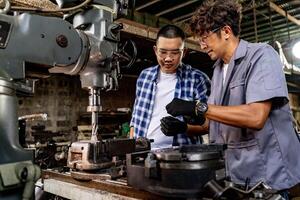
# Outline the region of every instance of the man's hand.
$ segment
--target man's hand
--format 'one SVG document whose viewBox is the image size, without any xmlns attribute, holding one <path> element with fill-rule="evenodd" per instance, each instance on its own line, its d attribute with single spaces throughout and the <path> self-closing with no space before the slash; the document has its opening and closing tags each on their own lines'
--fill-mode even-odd
<svg viewBox="0 0 300 200">
<path fill-rule="evenodd" d="M 167 116 L 169 117 L 165 117 L 160 120 L 161 122 L 161 131 L 167 136 L 173 136 L 179 133 L 185 133 L 187 130 L 187 125 L 186 123 L 179 120 L 171 116 Z"/>
<path fill-rule="evenodd" d="M 201 126 L 205 123 L 206 119 L 204 116 L 200 115 L 198 116 L 192 117 L 188 116 L 184 116 L 184 120 L 187 124 L 194 125 L 199 125 Z"/>
<path fill-rule="evenodd" d="M 174 98 L 166 107 L 167 112 L 171 115 L 173 116 L 177 116 L 181 115 L 186 116 L 196 116 L 195 110 L 196 102 L 197 101 L 188 101 L 177 98 Z"/>
</svg>

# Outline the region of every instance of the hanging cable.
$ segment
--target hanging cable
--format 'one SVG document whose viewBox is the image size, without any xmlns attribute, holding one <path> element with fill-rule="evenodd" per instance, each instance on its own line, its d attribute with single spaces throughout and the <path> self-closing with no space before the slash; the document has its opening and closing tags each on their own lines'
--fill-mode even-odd
<svg viewBox="0 0 300 200">
<path fill-rule="evenodd" d="M 256 16 L 256 7 L 255 0 L 252 0 L 253 13 L 254 23 L 255 38 L 255 42 L 258 42 L 257 25 Z"/>
<path fill-rule="evenodd" d="M 270 5 L 268 8 L 269 16 L 269 21 L 270 27 L 271 35 L 272 45 L 274 42 L 274 37 L 273 30 L 272 17 L 272 13 Z"/>
<path fill-rule="evenodd" d="M 288 12 L 289 11 L 285 10 L 286 24 L 288 32 L 288 41 L 291 42 L 290 39 L 290 29 L 289 25 Z M 291 56 L 291 65 L 294 66 L 293 62 L 294 62 L 293 56 Z M 293 73 L 293 68 L 292 66 L 291 73 L 292 75 Z"/>
<path fill-rule="evenodd" d="M 290 29 L 289 25 L 288 14 L 287 10 L 285 10 L 286 22 L 286 24 L 288 32 L 288 38 L 290 41 Z"/>
</svg>

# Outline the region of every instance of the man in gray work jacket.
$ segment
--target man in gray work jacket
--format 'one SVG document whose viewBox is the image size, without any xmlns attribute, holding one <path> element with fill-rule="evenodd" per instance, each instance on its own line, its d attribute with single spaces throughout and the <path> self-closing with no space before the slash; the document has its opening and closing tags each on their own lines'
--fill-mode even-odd
<svg viewBox="0 0 300 200">
<path fill-rule="evenodd" d="M 233 182 L 239 184 L 243 184 L 249 179 L 252 186 L 262 180 L 274 189 L 286 194 L 285 190 L 300 182 L 300 144 L 293 129 L 291 112 L 288 102 L 288 95 L 287 86 L 281 62 L 277 53 L 271 46 L 261 43 L 249 43 L 239 38 L 241 15 L 241 6 L 233 0 L 206 0 L 198 9 L 194 15 L 190 27 L 192 32 L 198 37 L 201 48 L 209 55 L 212 60 L 216 60 L 212 79 L 211 92 L 208 103 L 198 101 L 194 102 L 175 99 L 166 107 L 169 114 L 174 116 L 181 115 L 195 115 L 207 118 L 206 122 L 202 127 L 205 132 L 209 127 L 210 143 L 224 143 L 228 145 L 225 157 L 227 172 Z"/>
</svg>

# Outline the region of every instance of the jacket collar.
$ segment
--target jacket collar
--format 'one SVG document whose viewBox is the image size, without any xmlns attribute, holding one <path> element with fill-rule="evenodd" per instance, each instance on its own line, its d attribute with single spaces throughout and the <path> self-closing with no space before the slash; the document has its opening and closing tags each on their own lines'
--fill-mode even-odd
<svg viewBox="0 0 300 200">
<path fill-rule="evenodd" d="M 236 61 L 244 57 L 245 57 L 245 56 L 247 52 L 248 42 L 244 40 L 241 39 L 233 55 L 234 62 L 235 61 Z M 222 59 L 218 59 L 215 63 L 213 67 L 214 69 L 217 66 L 221 66 L 223 63 Z"/>
</svg>

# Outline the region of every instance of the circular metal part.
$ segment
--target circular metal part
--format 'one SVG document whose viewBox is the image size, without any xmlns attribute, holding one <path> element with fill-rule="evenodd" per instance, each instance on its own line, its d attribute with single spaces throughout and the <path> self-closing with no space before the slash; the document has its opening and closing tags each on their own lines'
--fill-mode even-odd
<svg viewBox="0 0 300 200">
<path fill-rule="evenodd" d="M 220 153 L 218 152 L 202 152 L 200 153 L 189 153 L 185 154 L 187 160 L 190 161 L 201 161 L 206 160 L 219 159 L 220 157 Z"/>
<path fill-rule="evenodd" d="M 68 40 L 66 36 L 64 35 L 60 35 L 56 37 L 56 41 L 57 43 L 60 47 L 65 48 L 68 46 Z"/>
<path fill-rule="evenodd" d="M 104 60 L 108 58 L 111 58 L 113 55 L 114 51 L 114 47 L 111 42 L 107 41 L 104 40 L 103 42 L 102 40 L 99 46 L 99 49 L 101 53 L 101 54 L 98 55 L 98 59 L 100 60 Z"/>
<path fill-rule="evenodd" d="M 222 145 L 190 145 L 188 146 L 181 146 L 156 150 L 152 150 L 150 155 L 145 160 L 145 164 L 142 168 L 138 163 L 131 162 L 136 158 L 132 156 L 128 163 L 127 161 L 128 177 L 129 183 L 134 186 L 165 197 L 170 197 L 175 199 L 179 198 L 188 199 L 186 198 L 198 199 L 204 191 L 204 187 L 207 182 L 211 180 L 217 180 L 224 179 L 226 175 L 225 172 L 225 163 L 223 157 L 223 153 L 226 147 Z M 143 152 L 142 157 L 146 157 Z"/>
<path fill-rule="evenodd" d="M 160 168 L 163 169 L 174 169 L 191 170 L 210 169 L 219 169 L 223 167 L 224 167 L 224 161 L 220 160 L 209 160 L 209 161 L 191 162 L 160 162 Z"/>
<path fill-rule="evenodd" d="M 174 152 L 176 151 L 172 152 L 168 152 L 162 153 L 164 152 L 159 153 L 155 153 L 157 160 L 173 161 L 181 161 L 182 159 L 182 154 L 178 152 Z"/>
<path fill-rule="evenodd" d="M 219 152 L 212 152 L 214 151 L 208 152 L 183 152 L 183 153 L 178 150 L 170 149 L 166 149 L 163 151 L 154 152 L 158 160 L 167 161 L 197 161 L 210 160 L 222 158 Z"/>
<path fill-rule="evenodd" d="M 50 68 L 49 71 L 51 73 L 62 73 L 70 75 L 76 75 L 83 71 L 86 66 L 86 64 L 88 61 L 91 47 L 89 41 L 88 36 L 81 31 L 77 31 L 81 39 L 82 43 L 82 51 L 78 59 L 77 60 L 76 64 L 68 66 L 61 67 L 61 66 Z"/>
<path fill-rule="evenodd" d="M 194 197 L 200 197 L 201 193 L 201 191 L 199 188 L 187 189 L 171 188 L 165 187 L 158 185 L 149 185 L 147 188 L 148 191 L 158 195 L 163 195 L 167 197 L 171 197 L 171 199 L 199 199 Z"/>
<path fill-rule="evenodd" d="M 0 9 L 0 14 L 4 14 L 8 13 L 9 9 L 10 11 L 11 5 L 11 4 L 9 0 L 5 0 L 4 3 L 5 1 L 5 5 L 3 9 Z"/>
<path fill-rule="evenodd" d="M 192 152 L 222 152 L 226 149 L 226 145 L 216 144 L 204 145 L 206 144 L 203 144 L 199 145 L 185 145 L 178 147 L 179 151 L 183 153 L 183 152 L 187 153 Z"/>
<path fill-rule="evenodd" d="M 15 95 L 15 88 L 12 82 L 9 81 L 5 79 L 1 78 L 0 79 L 0 94 L 11 95 L 9 96 Z"/>
<path fill-rule="evenodd" d="M 26 180 L 28 176 L 28 171 L 27 167 L 24 167 L 22 171 L 21 170 L 21 174 L 20 177 L 22 181 L 26 181 Z"/>
</svg>

